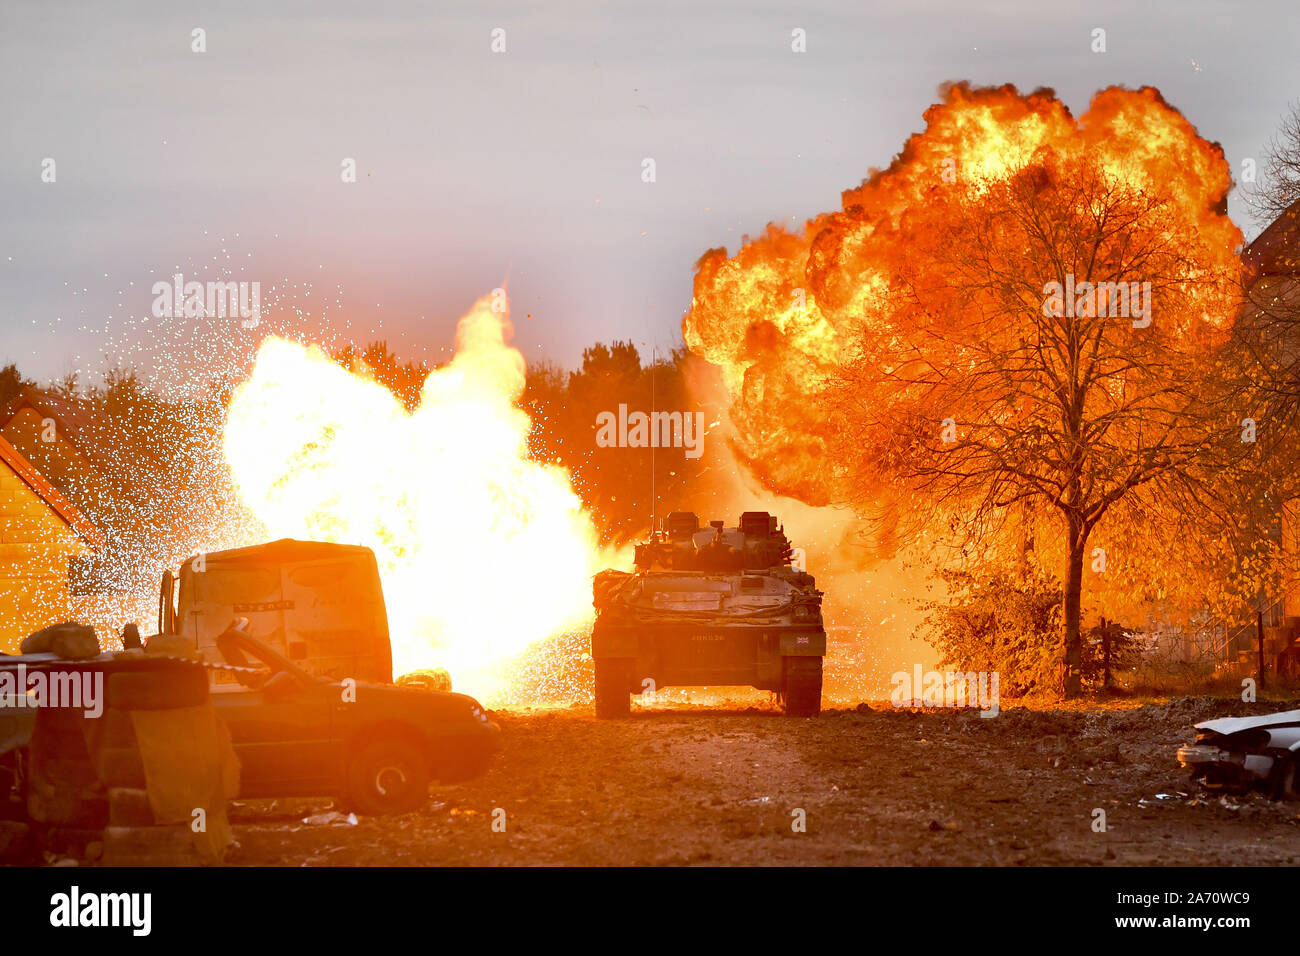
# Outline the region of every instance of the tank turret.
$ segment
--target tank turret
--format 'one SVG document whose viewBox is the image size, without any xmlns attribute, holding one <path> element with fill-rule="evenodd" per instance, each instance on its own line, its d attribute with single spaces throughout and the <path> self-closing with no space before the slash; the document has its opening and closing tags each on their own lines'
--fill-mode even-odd
<svg viewBox="0 0 1300 956">
<path fill-rule="evenodd" d="M 635 547 L 635 564 L 638 570 L 688 570 L 713 571 L 757 570 L 790 565 L 792 558 L 792 547 L 777 519 L 766 512 L 744 512 L 735 528 L 727 528 L 722 520 L 712 521 L 708 528 L 701 528 L 698 517 L 693 512 L 673 512 L 664 520 L 663 529 L 653 533 L 648 541 Z"/>
</svg>

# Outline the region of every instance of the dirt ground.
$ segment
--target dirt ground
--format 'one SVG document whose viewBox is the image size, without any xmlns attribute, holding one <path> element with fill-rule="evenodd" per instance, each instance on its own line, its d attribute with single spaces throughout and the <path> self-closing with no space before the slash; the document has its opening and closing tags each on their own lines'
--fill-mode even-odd
<svg viewBox="0 0 1300 956">
<path fill-rule="evenodd" d="M 1300 805 L 1196 793 L 1174 759 L 1176 747 L 1191 738 L 1193 722 L 1211 717 L 1286 710 L 1286 702 L 1248 704 L 1203 697 L 1084 706 L 1073 710 L 1006 706 L 996 718 L 980 718 L 977 711 L 897 711 L 884 702 L 826 711 L 818 719 L 787 719 L 763 699 L 749 706 L 662 705 L 620 721 L 597 721 L 589 708 L 493 713 L 503 732 L 504 749 L 487 776 L 459 786 L 433 786 L 427 808 L 403 817 L 305 825 L 303 817 L 331 809 L 328 801 L 242 802 L 232 812 L 240 845 L 229 860 L 234 865 L 1077 865 L 1271 865 L 1300 863 Z M 1095 810 L 1105 810 L 1106 832 L 1094 832 Z"/>
</svg>

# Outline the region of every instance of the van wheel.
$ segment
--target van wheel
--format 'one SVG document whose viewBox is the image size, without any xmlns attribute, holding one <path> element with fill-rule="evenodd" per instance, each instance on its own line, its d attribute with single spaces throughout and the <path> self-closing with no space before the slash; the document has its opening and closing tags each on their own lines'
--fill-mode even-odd
<svg viewBox="0 0 1300 956">
<path fill-rule="evenodd" d="M 614 719 L 628 717 L 630 713 L 630 687 L 631 660 L 616 658 L 608 658 L 595 660 L 595 706 L 596 716 L 601 719 Z"/>
<path fill-rule="evenodd" d="M 349 763 L 347 775 L 347 804 L 360 813 L 374 815 L 406 813 L 420 808 L 427 802 L 430 774 L 420 749 L 406 740 L 378 740 L 364 746 L 356 752 Z"/>
<path fill-rule="evenodd" d="M 797 717 L 814 717 L 820 713 L 822 684 L 822 659 L 818 657 L 789 657 L 785 661 L 784 702 L 786 715 Z"/>
</svg>

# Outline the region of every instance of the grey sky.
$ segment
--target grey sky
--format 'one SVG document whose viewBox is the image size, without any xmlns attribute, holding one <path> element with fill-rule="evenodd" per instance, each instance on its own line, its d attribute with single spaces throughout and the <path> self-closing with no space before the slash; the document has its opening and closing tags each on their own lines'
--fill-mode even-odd
<svg viewBox="0 0 1300 956">
<path fill-rule="evenodd" d="M 794 224 L 838 204 L 839 192 L 890 161 L 946 79 L 1055 89 L 1076 113 L 1106 84 L 1155 85 L 1234 163 L 1258 154 L 1290 100 L 1300 96 L 1300 6 L 1294 0 L 1153 2 L 616 3 L 55 3 L 2 0 L 0 27 L 0 356 L 43 378 L 79 369 L 95 378 L 107 350 L 131 355 L 130 340 L 148 334 L 149 285 L 180 267 L 188 278 L 218 278 L 202 266 L 224 264 L 294 297 L 300 327 L 386 338 L 405 355 L 436 355 L 450 344 L 455 320 L 471 300 L 507 279 L 515 301 L 517 341 L 527 356 L 574 364 L 584 344 L 621 337 L 666 348 L 677 342 L 697 256 L 776 220 Z M 340 183 L 342 158 L 357 158 L 359 182 Z M 1089 51 L 1092 28 L 1107 29 L 1108 53 Z M 807 29 L 808 53 L 791 53 L 790 30 Z M 190 53 L 190 30 L 207 31 L 207 53 Z M 489 51 L 493 27 L 506 28 L 507 53 Z M 641 183 L 641 158 L 655 158 L 658 182 Z M 39 181 L 44 157 L 57 160 L 57 184 Z M 1230 211 L 1249 236 L 1253 230 L 1236 200 Z"/>
</svg>

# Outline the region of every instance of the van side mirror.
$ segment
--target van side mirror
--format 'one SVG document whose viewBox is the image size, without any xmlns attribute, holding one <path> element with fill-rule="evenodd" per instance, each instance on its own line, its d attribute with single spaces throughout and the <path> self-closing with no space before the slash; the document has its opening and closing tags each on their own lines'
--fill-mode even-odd
<svg viewBox="0 0 1300 956">
<path fill-rule="evenodd" d="M 177 634 L 176 627 L 177 610 L 174 601 L 175 579 L 171 569 L 165 569 L 162 574 L 159 597 L 158 634 Z"/>
</svg>

